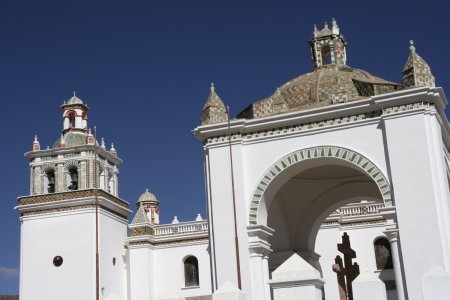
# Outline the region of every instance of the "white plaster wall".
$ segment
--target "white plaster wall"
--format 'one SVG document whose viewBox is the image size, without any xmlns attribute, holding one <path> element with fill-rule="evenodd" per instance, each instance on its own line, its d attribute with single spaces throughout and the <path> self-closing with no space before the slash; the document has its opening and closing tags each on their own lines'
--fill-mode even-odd
<svg viewBox="0 0 450 300">
<path fill-rule="evenodd" d="M 80 211 L 30 217 L 23 217 L 21 228 L 21 245 L 20 300 L 33 300 L 37 299 L 56 300 L 63 299 L 68 300 L 95 299 L 95 269 L 94 246 L 94 216 L 91 210 L 80 210 Z M 59 267 L 53 266 L 53 258 L 58 255 L 63 258 L 63 264 Z"/>
<path fill-rule="evenodd" d="M 266 141 L 253 142 L 246 144 L 243 148 L 243 165 L 242 169 L 245 188 L 244 200 L 246 200 L 247 212 L 250 206 L 250 202 L 257 185 L 267 170 L 277 161 L 287 155 L 295 151 L 316 146 L 336 146 L 349 149 L 357 152 L 368 158 L 386 175 L 386 166 L 384 153 L 382 132 L 379 128 L 379 121 L 375 120 L 364 121 L 357 124 L 343 126 L 339 128 L 326 128 L 303 133 L 298 133 L 285 137 L 276 137 Z M 234 171 L 239 173 L 240 169 Z"/>
<path fill-rule="evenodd" d="M 442 188 L 439 183 L 445 181 L 445 172 L 440 172 L 433 160 L 436 148 L 440 149 L 441 143 L 430 138 L 432 134 L 432 128 L 437 123 L 427 121 L 427 116 L 420 114 L 416 114 L 401 118 L 390 118 L 386 120 L 387 143 L 391 165 L 392 179 L 394 187 L 395 204 L 397 208 L 398 225 L 400 231 L 399 235 L 406 279 L 407 292 L 409 299 L 422 299 L 420 278 L 434 262 L 449 268 L 448 237 L 445 227 L 449 218 L 448 211 L 444 210 L 443 202 L 448 202 L 448 192 L 443 194 L 439 192 Z"/>
<path fill-rule="evenodd" d="M 238 287 L 234 231 L 233 204 L 229 155 L 229 148 L 223 147 L 210 150 L 208 162 L 209 166 L 208 170 L 210 179 L 208 188 L 209 198 L 215 201 L 209 203 L 210 211 L 209 219 L 211 246 L 212 244 L 212 262 L 216 267 L 214 273 L 216 288 L 229 281 Z M 251 278 L 250 257 L 248 249 L 247 222 L 247 210 L 245 200 L 243 196 L 244 182 L 243 174 L 241 170 L 243 164 L 241 146 L 238 145 L 233 148 L 233 154 L 235 181 L 236 207 L 236 216 L 238 231 L 238 237 L 242 288 L 247 295 L 251 295 Z"/>
<path fill-rule="evenodd" d="M 237 217 L 238 223 L 238 234 L 240 245 L 240 250 L 242 285 L 247 294 L 251 296 L 251 275 L 246 227 L 248 223 L 248 214 L 253 193 L 257 185 L 264 174 L 276 161 L 288 154 L 298 150 L 314 146 L 327 145 L 339 146 L 353 150 L 367 157 L 386 174 L 386 168 L 382 132 L 379 128 L 379 121 L 369 120 L 356 125 L 347 125 L 342 128 L 329 128 L 317 130 L 306 133 L 298 133 L 285 137 L 271 137 L 271 140 L 264 140 L 248 142 L 244 144 L 234 144 L 233 152 Z M 214 199 L 211 204 L 210 223 L 212 229 L 213 249 L 213 262 L 217 267 L 216 275 L 218 287 L 226 281 L 237 282 L 234 246 L 232 200 L 229 155 L 227 145 L 220 147 L 215 147 L 208 149 L 207 164 L 210 179 L 208 183 L 209 199 Z"/>
<path fill-rule="evenodd" d="M 123 244 L 124 240 L 127 235 L 127 221 L 114 215 L 109 212 L 100 209 L 99 219 L 100 239 L 99 247 L 100 249 L 100 289 L 103 299 L 113 300 L 126 299 L 126 287 L 124 283 L 126 280 L 126 276 L 124 256 L 124 248 Z M 115 258 L 115 266 L 113 263 L 113 258 Z"/>
<path fill-rule="evenodd" d="M 129 263 L 127 271 L 129 280 L 128 285 L 128 290 L 129 300 L 154 300 L 154 288 L 155 282 L 154 276 L 153 253 L 151 249 L 145 246 L 141 247 L 129 247 L 128 255 Z"/>
<path fill-rule="evenodd" d="M 154 250 L 154 268 L 151 269 L 154 273 L 155 283 L 155 296 L 166 294 L 171 291 L 176 293 L 184 297 L 207 295 L 211 295 L 211 279 L 210 262 L 207 240 L 203 243 L 194 245 L 188 245 L 182 244 L 172 247 Z M 199 287 L 185 287 L 184 270 L 183 260 L 188 256 L 194 256 L 198 259 L 199 273 Z"/>
</svg>

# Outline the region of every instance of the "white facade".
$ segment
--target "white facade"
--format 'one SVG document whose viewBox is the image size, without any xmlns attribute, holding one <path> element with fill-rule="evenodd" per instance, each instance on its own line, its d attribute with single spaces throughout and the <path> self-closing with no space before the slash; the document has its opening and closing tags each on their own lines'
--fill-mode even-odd
<svg viewBox="0 0 450 300">
<path fill-rule="evenodd" d="M 129 223 L 130 205 L 118 196 L 118 166 L 121 162 L 113 145 L 108 151 L 87 128 L 87 106 L 75 96 L 62 106 L 64 119 L 61 137 L 52 149 L 42 150 L 36 138 L 31 152 L 26 154 L 30 161 L 30 195 L 19 198 L 18 210 L 21 214 L 21 299 L 95 299 L 97 291 L 100 299 L 154 300 L 171 299 L 229 299 L 266 300 L 313 299 L 341 300 L 352 288 L 350 281 L 338 283 L 337 271 L 357 263 L 360 275 L 348 272 L 345 279 L 354 274 L 354 300 L 360 300 L 366 288 L 383 299 L 447 299 L 450 269 L 450 153 L 450 127 L 443 110 L 448 102 L 442 89 L 434 86 L 434 79 L 426 62 L 416 54 L 414 44 L 403 72 L 402 85 L 387 81 L 346 65 L 346 42 L 334 20 L 331 29 L 314 30 L 310 43 L 314 70 L 288 82 L 269 97 L 254 103 L 232 120 L 228 120 L 225 106 L 213 87 L 202 112 L 202 124 L 193 131 L 204 145 L 208 219 L 168 224 L 159 224 L 159 202 L 154 194 L 147 191 L 139 198 L 133 220 Z M 346 258 L 338 249 L 353 255 L 352 260 L 339 267 L 337 255 Z M 352 249 L 339 245 L 348 234 Z M 96 251 L 100 262 L 96 267 Z"/>
</svg>

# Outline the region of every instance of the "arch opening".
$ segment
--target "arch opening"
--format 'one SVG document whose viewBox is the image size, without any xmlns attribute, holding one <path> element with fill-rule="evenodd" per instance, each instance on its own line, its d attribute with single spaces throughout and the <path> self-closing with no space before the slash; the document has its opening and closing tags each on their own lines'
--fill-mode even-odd
<svg viewBox="0 0 450 300">
<path fill-rule="evenodd" d="M 269 268 L 272 272 L 293 253 L 297 253 L 321 272 L 319 261 L 320 254 L 315 252 L 318 233 L 325 220 L 339 208 L 354 203 L 371 203 L 378 207 L 385 206 L 392 206 L 390 187 L 382 172 L 369 160 L 358 153 L 348 149 L 329 146 L 304 149 L 290 154 L 275 163 L 264 175 L 255 191 L 251 204 L 249 216 L 250 225 L 256 224 L 268 226 L 274 230 L 274 234 L 268 241 L 271 245 L 272 253 L 269 258 Z M 333 241 L 331 246 L 334 250 L 338 241 Z"/>
<path fill-rule="evenodd" d="M 71 184 L 68 186 L 68 190 L 78 190 L 79 183 L 78 168 L 75 166 L 70 166 L 68 169 L 68 182 Z"/>
</svg>

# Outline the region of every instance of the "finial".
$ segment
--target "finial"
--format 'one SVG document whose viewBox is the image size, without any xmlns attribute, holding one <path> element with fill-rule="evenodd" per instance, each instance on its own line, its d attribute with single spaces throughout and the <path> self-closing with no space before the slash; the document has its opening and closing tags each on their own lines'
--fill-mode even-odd
<svg viewBox="0 0 450 300">
<path fill-rule="evenodd" d="M 318 31 L 317 25 L 315 23 L 313 26 L 313 31 L 316 32 Z"/>
<path fill-rule="evenodd" d="M 47 144 L 47 148 L 45 149 L 49 150 L 50 148 Z"/>
<path fill-rule="evenodd" d="M 148 188 L 147 189 L 146 187 L 145 192 L 148 193 Z"/>
<path fill-rule="evenodd" d="M 36 134 L 34 137 L 34 142 L 36 143 L 40 143 L 38 141 L 38 137 Z"/>
<path fill-rule="evenodd" d="M 88 129 L 88 134 L 91 135 L 92 135 L 91 130 L 91 128 Z"/>
<path fill-rule="evenodd" d="M 104 139 L 102 136 L 101 141 L 101 146 L 102 148 L 106 148 Z"/>
<path fill-rule="evenodd" d="M 338 27 L 337 23 L 335 19 L 336 18 L 332 18 L 332 27 Z"/>
<path fill-rule="evenodd" d="M 328 29 L 328 23 L 326 22 L 324 22 L 324 29 Z"/>
<path fill-rule="evenodd" d="M 178 221 L 177 216 L 174 216 L 174 219 L 172 220 L 172 224 L 176 224 L 179 223 L 179 219 Z"/>
<path fill-rule="evenodd" d="M 111 143 L 111 145 L 110 152 L 114 154 L 115 155 L 116 155 L 116 151 L 114 147 L 114 143 Z"/>
<path fill-rule="evenodd" d="M 77 92 L 73 91 L 73 96 L 76 97 L 76 93 Z"/>
<path fill-rule="evenodd" d="M 414 45 L 414 41 L 412 40 L 410 40 L 410 44 L 409 48 L 411 53 L 415 53 L 415 49 L 416 50 Z"/>
<path fill-rule="evenodd" d="M 198 215 L 197 213 L 197 216 L 195 220 L 196 221 L 203 221 L 203 217 L 202 219 L 200 212 Z"/>
<path fill-rule="evenodd" d="M 215 91 L 214 83 L 211 83 L 210 87 L 210 91 L 213 92 Z"/>
</svg>

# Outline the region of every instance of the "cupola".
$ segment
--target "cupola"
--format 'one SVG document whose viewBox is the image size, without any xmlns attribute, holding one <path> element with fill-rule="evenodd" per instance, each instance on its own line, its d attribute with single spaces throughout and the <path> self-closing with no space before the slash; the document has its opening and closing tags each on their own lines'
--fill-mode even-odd
<svg viewBox="0 0 450 300">
<path fill-rule="evenodd" d="M 159 224 L 159 202 L 154 194 L 150 192 L 149 192 L 147 188 L 146 191 L 142 194 L 141 195 L 138 200 L 137 203 L 138 210 L 142 208 L 143 208 L 145 212 L 147 215 L 147 217 L 151 224 Z"/>
</svg>

